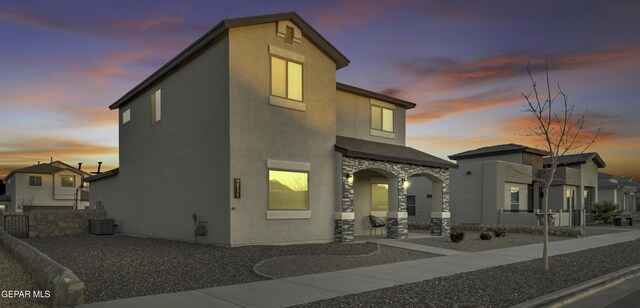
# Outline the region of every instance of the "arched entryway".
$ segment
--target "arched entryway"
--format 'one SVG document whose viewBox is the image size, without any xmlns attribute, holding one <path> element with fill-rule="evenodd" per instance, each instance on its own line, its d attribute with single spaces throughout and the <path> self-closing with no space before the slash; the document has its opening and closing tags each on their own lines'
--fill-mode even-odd
<svg viewBox="0 0 640 308">
<path fill-rule="evenodd" d="M 371 225 L 369 215 L 373 215 L 385 221 L 387 220 L 389 210 L 397 209 L 398 203 L 398 188 L 395 184 L 397 181 L 397 176 L 388 171 L 374 168 L 357 171 L 353 174 L 354 178 L 353 184 L 354 196 L 353 204 L 355 221 L 354 228 L 355 236 L 369 235 L 371 232 Z"/>
<path fill-rule="evenodd" d="M 355 192 L 354 186 L 377 184 L 371 182 L 371 178 L 375 178 L 379 175 L 382 182 L 386 179 L 388 190 L 388 205 L 386 214 L 387 237 L 394 238 L 406 238 L 408 233 L 408 218 L 406 206 L 406 202 L 408 179 L 413 176 L 424 176 L 430 178 L 434 184 L 436 189 L 441 192 L 441 202 L 434 206 L 436 212 L 432 212 L 432 234 L 439 234 L 448 233 L 449 223 L 448 189 L 449 181 L 449 168 L 424 166 L 406 163 L 374 160 L 365 158 L 341 156 L 341 181 L 342 197 L 339 203 L 339 209 L 335 216 L 335 227 L 336 241 L 343 242 L 353 241 L 355 234 L 362 234 L 363 229 L 356 232 L 357 226 L 365 226 L 361 220 L 366 211 L 366 207 L 359 204 L 367 204 L 366 200 L 356 200 L 356 198 L 365 196 Z M 356 213 L 356 206 L 362 210 Z M 363 194 L 370 190 L 363 189 Z"/>
</svg>

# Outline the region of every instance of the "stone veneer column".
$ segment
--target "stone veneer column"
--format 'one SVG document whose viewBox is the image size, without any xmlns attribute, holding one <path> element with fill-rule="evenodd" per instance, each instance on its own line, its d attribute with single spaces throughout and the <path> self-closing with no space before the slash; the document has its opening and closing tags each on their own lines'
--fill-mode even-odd
<svg viewBox="0 0 640 308">
<path fill-rule="evenodd" d="M 343 158 L 342 169 L 342 197 L 341 212 L 335 213 L 335 226 L 334 224 L 335 238 L 335 242 L 350 242 L 354 240 L 355 234 L 355 215 L 353 207 L 353 202 L 354 194 L 353 185 L 349 183 L 348 175 L 354 178 L 355 166 L 346 162 Z"/>
</svg>

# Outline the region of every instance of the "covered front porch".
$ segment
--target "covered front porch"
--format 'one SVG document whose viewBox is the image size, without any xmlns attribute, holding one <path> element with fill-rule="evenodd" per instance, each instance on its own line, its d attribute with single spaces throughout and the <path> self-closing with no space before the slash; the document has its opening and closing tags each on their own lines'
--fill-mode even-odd
<svg viewBox="0 0 640 308">
<path fill-rule="evenodd" d="M 340 178 L 341 199 L 337 201 L 337 210 L 335 214 L 335 240 L 339 242 L 352 242 L 355 236 L 368 236 L 371 232 L 370 214 L 385 221 L 385 235 L 390 238 L 406 238 L 408 234 L 407 191 L 410 177 L 425 177 L 436 197 L 433 201 L 431 215 L 432 235 L 448 234 L 450 218 L 449 209 L 449 168 L 458 166 L 457 165 L 411 148 L 407 147 L 338 136 L 335 147 Z"/>
</svg>

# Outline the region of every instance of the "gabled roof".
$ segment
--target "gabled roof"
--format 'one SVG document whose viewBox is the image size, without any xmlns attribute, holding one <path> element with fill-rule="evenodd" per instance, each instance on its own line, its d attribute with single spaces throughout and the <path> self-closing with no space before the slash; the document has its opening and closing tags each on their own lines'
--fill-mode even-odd
<svg viewBox="0 0 640 308">
<path fill-rule="evenodd" d="M 575 165 L 583 164 L 592 159 L 600 169 L 606 167 L 605 163 L 599 155 L 598 153 L 592 152 L 588 153 L 575 154 L 559 156 L 558 159 L 558 165 L 564 166 Z M 544 157 L 544 166 L 546 167 L 551 165 L 551 157 Z"/>
<path fill-rule="evenodd" d="M 346 156 L 360 158 L 411 164 L 423 166 L 443 168 L 457 168 L 458 165 L 412 148 L 403 146 L 389 144 L 370 141 L 348 137 L 340 136 L 336 136 L 335 150 Z"/>
<path fill-rule="evenodd" d="M 119 168 L 115 168 L 108 171 L 103 172 L 99 174 L 96 174 L 82 179 L 86 182 L 91 182 L 109 177 L 116 175 L 119 173 Z"/>
<path fill-rule="evenodd" d="M 53 174 L 62 171 L 66 170 L 82 175 L 87 175 L 89 174 L 60 161 L 56 161 L 51 163 L 44 163 L 26 167 L 13 170 L 5 177 L 5 180 L 11 177 L 13 174 L 18 173 L 47 174 Z M 53 164 L 58 163 L 62 165 L 67 166 L 65 168 L 56 166 Z"/>
<path fill-rule="evenodd" d="M 297 25 L 301 29 L 303 34 L 323 52 L 336 63 L 336 69 L 342 68 L 350 64 L 348 59 L 295 12 L 229 19 L 223 20 L 168 62 L 115 102 L 108 107 L 111 109 L 116 109 L 128 102 L 128 100 L 144 90 L 154 82 L 171 71 L 206 46 L 225 31 L 231 28 L 268 23 L 284 20 L 289 20 Z"/>
<path fill-rule="evenodd" d="M 353 86 L 342 83 L 336 82 L 336 89 L 346 92 L 364 96 L 380 100 L 397 105 L 406 109 L 410 109 L 415 108 L 416 104 L 375 92 Z"/>
<path fill-rule="evenodd" d="M 80 173 L 85 176 L 89 176 L 91 174 L 87 172 L 86 172 L 72 166 L 61 161 L 57 160 L 58 161 L 55 161 L 51 164 L 60 164 L 64 166 L 71 171 L 73 171 L 79 173 Z"/>
<path fill-rule="evenodd" d="M 448 156 L 450 160 L 451 159 L 455 160 L 471 158 L 489 156 L 505 154 L 525 152 L 526 153 L 536 154 L 542 156 L 550 154 L 546 151 L 517 144 L 510 143 L 512 144 L 504 144 L 484 147 L 468 151 L 463 152 Z"/>
</svg>

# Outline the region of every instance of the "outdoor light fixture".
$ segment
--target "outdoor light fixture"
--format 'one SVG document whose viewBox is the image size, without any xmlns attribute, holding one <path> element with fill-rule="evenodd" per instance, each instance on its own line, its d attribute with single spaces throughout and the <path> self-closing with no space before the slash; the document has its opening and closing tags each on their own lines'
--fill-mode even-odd
<svg viewBox="0 0 640 308">
<path fill-rule="evenodd" d="M 353 185 L 353 175 L 350 173 L 349 172 L 346 176 L 348 184 L 351 185 Z"/>
<path fill-rule="evenodd" d="M 409 185 L 408 179 L 404 178 L 402 179 L 401 180 L 402 188 L 405 189 L 406 189 L 410 186 Z"/>
</svg>

